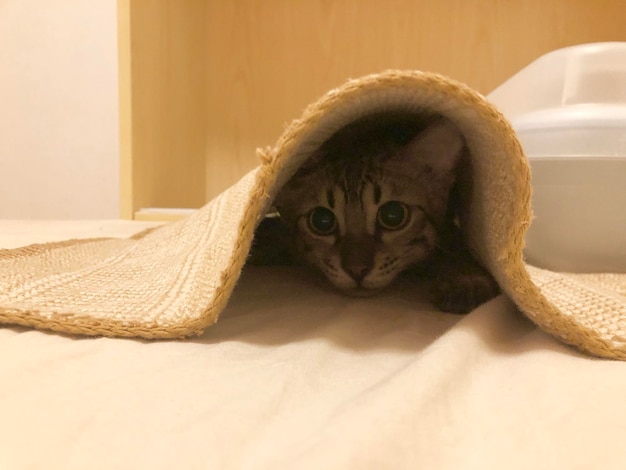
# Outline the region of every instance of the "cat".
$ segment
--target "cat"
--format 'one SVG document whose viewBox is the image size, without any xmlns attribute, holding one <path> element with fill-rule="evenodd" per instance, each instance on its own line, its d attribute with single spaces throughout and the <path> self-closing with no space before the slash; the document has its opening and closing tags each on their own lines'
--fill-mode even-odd
<svg viewBox="0 0 626 470">
<path fill-rule="evenodd" d="M 257 230 L 250 259 L 253 264 L 283 264 L 301 262 L 314 268 L 343 293 L 354 296 L 374 295 L 388 286 L 400 275 L 419 275 L 429 282 L 433 303 L 442 311 L 465 314 L 499 293 L 498 284 L 472 256 L 463 239 L 456 212 L 458 203 L 457 179 L 466 150 L 463 136 L 450 120 L 442 117 L 381 113 L 358 120 L 335 133 L 304 163 L 280 191 L 274 202 L 277 213 L 265 219 Z"/>
</svg>

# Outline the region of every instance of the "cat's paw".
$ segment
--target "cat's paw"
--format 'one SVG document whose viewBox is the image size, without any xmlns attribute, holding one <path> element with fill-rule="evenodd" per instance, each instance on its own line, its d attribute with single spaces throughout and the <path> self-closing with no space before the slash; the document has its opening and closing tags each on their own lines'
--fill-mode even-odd
<svg viewBox="0 0 626 470">
<path fill-rule="evenodd" d="M 442 279 L 438 279 L 434 286 L 434 302 L 437 308 L 448 313 L 464 314 L 469 312 L 491 299 L 500 293 L 498 285 L 491 275 L 486 272 L 477 271 L 475 272 L 466 272 L 450 273 Z"/>
</svg>

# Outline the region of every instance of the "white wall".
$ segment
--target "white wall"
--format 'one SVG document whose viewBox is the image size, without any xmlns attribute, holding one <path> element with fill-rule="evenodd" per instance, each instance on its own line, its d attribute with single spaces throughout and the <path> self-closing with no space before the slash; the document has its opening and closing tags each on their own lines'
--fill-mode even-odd
<svg viewBox="0 0 626 470">
<path fill-rule="evenodd" d="M 119 152 L 118 125 L 116 0 L 0 0 L 0 218 L 119 218 Z"/>
</svg>

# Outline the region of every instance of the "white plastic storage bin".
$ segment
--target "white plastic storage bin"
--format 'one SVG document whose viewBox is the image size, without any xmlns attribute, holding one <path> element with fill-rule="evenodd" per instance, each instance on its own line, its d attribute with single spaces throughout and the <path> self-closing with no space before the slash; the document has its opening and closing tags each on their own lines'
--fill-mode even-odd
<svg viewBox="0 0 626 470">
<path fill-rule="evenodd" d="M 626 272 L 626 43 L 596 43 L 565 48 L 544 55 L 505 82 L 488 96 L 512 123 L 529 159 L 532 177 L 534 219 L 527 235 L 525 255 L 531 264 L 555 270 L 577 272 Z"/>
</svg>

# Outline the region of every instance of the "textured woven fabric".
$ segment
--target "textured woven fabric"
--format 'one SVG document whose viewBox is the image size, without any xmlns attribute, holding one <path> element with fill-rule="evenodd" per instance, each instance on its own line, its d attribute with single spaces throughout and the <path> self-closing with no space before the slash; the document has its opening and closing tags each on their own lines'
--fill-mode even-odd
<svg viewBox="0 0 626 470">
<path fill-rule="evenodd" d="M 427 111 L 441 114 L 453 121 L 465 136 L 471 156 L 472 197 L 465 202 L 464 228 L 472 249 L 492 273 L 504 291 L 531 320 L 550 333 L 590 354 L 626 360 L 626 274 L 558 274 L 525 265 L 522 254 L 524 236 L 531 220 L 529 166 L 519 143 L 508 121 L 478 93 L 450 79 L 432 73 L 391 71 L 354 80 L 331 91 L 307 108 L 301 118 L 290 124 L 274 146 L 259 152 L 262 164 L 196 213 L 183 220 L 150 230 L 128 239 L 75 240 L 0 251 L 0 323 L 16 324 L 69 333 L 150 338 L 174 338 L 198 334 L 215 321 L 227 302 L 245 262 L 257 224 L 268 209 L 275 194 L 310 154 L 338 129 L 359 118 L 379 111 Z"/>
</svg>

